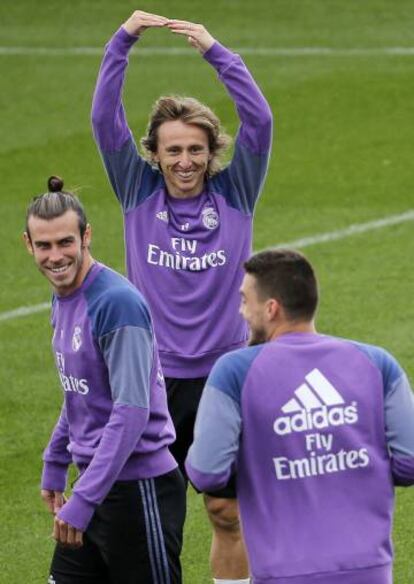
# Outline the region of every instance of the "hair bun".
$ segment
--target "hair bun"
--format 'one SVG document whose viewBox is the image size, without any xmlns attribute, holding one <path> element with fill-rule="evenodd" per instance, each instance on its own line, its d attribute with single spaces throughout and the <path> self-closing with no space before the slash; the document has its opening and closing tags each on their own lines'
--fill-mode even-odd
<svg viewBox="0 0 414 584">
<path fill-rule="evenodd" d="M 61 192 L 63 188 L 64 183 L 62 179 L 60 177 L 56 176 L 50 176 L 47 182 L 48 191 L 51 192 Z"/>
</svg>

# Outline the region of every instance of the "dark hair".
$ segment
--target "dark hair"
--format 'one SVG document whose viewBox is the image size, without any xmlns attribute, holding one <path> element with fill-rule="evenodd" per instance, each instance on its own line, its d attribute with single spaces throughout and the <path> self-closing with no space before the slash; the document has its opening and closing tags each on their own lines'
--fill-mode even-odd
<svg viewBox="0 0 414 584">
<path fill-rule="evenodd" d="M 287 317 L 291 320 L 311 320 L 315 314 L 318 302 L 318 288 L 315 273 L 309 261 L 299 252 L 286 249 L 270 249 L 257 253 L 244 263 L 245 272 L 255 277 L 259 296 L 263 298 L 275 298 L 280 302 L 284 309 Z"/>
<path fill-rule="evenodd" d="M 220 156 L 227 149 L 231 142 L 231 138 L 222 131 L 219 118 L 215 114 L 209 107 L 195 99 L 190 97 L 174 96 L 165 96 L 159 98 L 155 103 L 149 119 L 146 136 L 141 139 L 141 144 L 149 161 L 153 163 L 153 157 L 158 148 L 158 128 L 165 122 L 179 120 L 186 124 L 192 124 L 198 126 L 206 132 L 208 138 L 209 150 L 211 157 L 208 164 L 207 171 L 208 176 L 212 176 L 221 169 Z"/>
<path fill-rule="evenodd" d="M 32 216 L 38 217 L 42 219 L 49 220 L 59 217 L 69 210 L 73 210 L 77 213 L 79 221 L 79 227 L 81 238 L 83 238 L 88 222 L 82 205 L 77 197 L 72 193 L 63 190 L 64 182 L 59 176 L 50 176 L 47 182 L 48 192 L 38 196 L 34 197 L 27 210 L 26 215 L 26 232 L 30 238 L 30 234 L 28 224 L 29 218 Z"/>
</svg>

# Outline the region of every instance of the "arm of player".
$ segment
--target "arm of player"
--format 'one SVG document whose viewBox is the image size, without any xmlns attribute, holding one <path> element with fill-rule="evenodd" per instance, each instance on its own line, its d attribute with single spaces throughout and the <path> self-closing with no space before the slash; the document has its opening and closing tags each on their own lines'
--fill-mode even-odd
<svg viewBox="0 0 414 584">
<path fill-rule="evenodd" d="M 408 486 L 414 484 L 414 396 L 408 378 L 395 361 L 387 382 L 385 397 L 385 421 L 387 442 L 391 456 L 391 463 L 394 482 L 397 486 Z"/>
<path fill-rule="evenodd" d="M 139 37 L 147 28 L 164 26 L 167 19 L 163 17 L 136 10 L 131 16 L 115 34 L 107 45 L 99 73 L 92 104 L 92 124 L 95 137 L 100 149 L 106 152 L 113 152 L 121 149 L 131 134 L 127 124 L 124 108 L 122 102 L 122 92 L 128 60 L 128 54 L 132 47 Z"/>
<path fill-rule="evenodd" d="M 216 362 L 210 374 L 199 405 L 194 433 L 194 441 L 190 449 L 186 462 L 186 468 L 191 481 L 199 491 L 211 491 L 224 487 L 234 471 L 238 455 L 240 437 L 242 429 L 241 393 L 245 377 L 256 354 L 256 350 L 239 350 L 225 355 Z"/>
<path fill-rule="evenodd" d="M 97 338 L 107 367 L 113 402 L 112 412 L 103 432 L 99 445 L 88 467 L 76 483 L 71 497 L 58 514 L 59 519 L 80 530 L 85 530 L 97 505 L 101 503 L 114 483 L 137 444 L 147 424 L 149 417 L 150 381 L 154 360 L 153 337 L 149 324 L 149 315 L 138 304 L 129 302 L 127 298 L 117 297 L 117 305 L 113 302 L 106 315 L 100 319 L 102 323 L 121 321 L 124 316 L 129 324 L 135 317 L 135 323 L 113 328 Z"/>
<path fill-rule="evenodd" d="M 194 441 L 191 447 L 185 464 L 188 475 L 194 486 L 200 491 L 212 491 L 223 488 L 227 483 L 234 469 L 238 452 L 241 429 L 241 422 L 240 405 L 229 395 L 207 383 L 201 399 L 194 431 Z"/>
<path fill-rule="evenodd" d="M 72 461 L 71 455 L 68 450 L 69 440 L 69 429 L 66 412 L 65 404 L 63 404 L 58 421 L 53 431 L 47 447 L 43 454 L 43 469 L 41 481 L 41 487 L 46 496 L 42 496 L 51 512 L 55 512 L 57 507 L 61 505 L 61 498 L 66 486 L 68 468 Z M 46 494 L 49 493 L 49 498 Z"/>
<path fill-rule="evenodd" d="M 267 170 L 272 140 L 272 112 L 265 98 L 240 57 L 227 49 L 215 40 L 202 25 L 184 21 L 177 21 L 171 20 L 167 25 L 173 32 L 187 37 L 190 44 L 199 50 L 207 61 L 214 67 L 235 103 L 241 123 L 236 141 L 233 159 L 226 173 L 213 177 L 213 181 L 225 180 L 230 181 L 230 185 L 220 191 L 227 193 L 230 204 L 247 213 L 252 213 L 257 199 L 262 189 Z"/>
<path fill-rule="evenodd" d="M 122 95 L 129 52 L 144 30 L 148 28 L 162 26 L 166 20 L 164 17 L 136 11 L 115 34 L 107 45 L 99 73 L 93 99 L 91 116 L 93 133 L 102 157 L 111 185 L 125 212 L 136 206 L 142 196 L 146 196 L 140 187 L 143 182 L 151 183 L 159 178 L 158 173 L 154 173 L 150 165 L 140 157 L 126 120 L 125 110 L 122 101 Z M 153 190 L 148 183 L 148 192 Z"/>
</svg>

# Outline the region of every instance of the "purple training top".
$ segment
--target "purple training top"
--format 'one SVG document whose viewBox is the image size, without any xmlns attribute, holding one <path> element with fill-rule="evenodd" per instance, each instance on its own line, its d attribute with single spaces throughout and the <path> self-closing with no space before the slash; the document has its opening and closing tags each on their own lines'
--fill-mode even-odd
<svg viewBox="0 0 414 584">
<path fill-rule="evenodd" d="M 121 96 L 129 50 L 137 39 L 121 28 L 107 45 L 94 96 L 92 119 L 94 132 L 110 181 L 123 209 L 128 278 L 144 293 L 150 304 L 164 372 L 167 376 L 184 378 L 205 376 L 219 356 L 244 344 L 246 339 L 246 326 L 238 314 L 239 296 L 238 290 L 242 279 L 242 263 L 251 254 L 252 218 L 255 203 L 261 191 L 266 173 L 271 145 L 272 115 L 268 105 L 240 57 L 216 42 L 203 56 L 214 67 L 236 105 L 241 122 L 235 145 L 234 156 L 229 166 L 206 182 L 204 191 L 194 198 L 180 199 L 169 197 L 162 174 L 140 157 L 126 122 Z"/>
<path fill-rule="evenodd" d="M 234 351 L 218 360 L 209 377 L 200 403 L 195 429 L 195 437 L 186 462 L 189 478 L 199 490 L 211 491 L 224 486 L 233 470 L 237 469 L 237 493 L 254 584 L 392 584 L 392 556 L 391 533 L 394 496 L 394 485 L 414 484 L 414 400 L 407 377 L 393 357 L 380 348 L 316 334 L 284 334 L 273 342 Z"/>
<path fill-rule="evenodd" d="M 70 498 L 59 513 L 59 517 L 80 530 L 85 530 L 97 505 L 101 503 L 116 480 L 128 480 L 152 478 L 168 472 L 178 466 L 167 447 L 175 440 L 175 432 L 167 409 L 166 394 L 148 308 L 140 293 L 125 278 L 99 263 L 94 263 L 80 288 L 66 297 L 54 297 L 52 313 L 54 354 L 61 384 L 64 392 L 64 402 L 60 416 L 44 455 L 42 488 L 64 492 L 68 465 L 73 461 L 81 471 Z"/>
</svg>

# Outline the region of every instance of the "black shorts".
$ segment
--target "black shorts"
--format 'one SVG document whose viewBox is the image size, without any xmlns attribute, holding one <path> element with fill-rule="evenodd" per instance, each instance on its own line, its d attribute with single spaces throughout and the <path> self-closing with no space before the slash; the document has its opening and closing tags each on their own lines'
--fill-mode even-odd
<svg viewBox="0 0 414 584">
<path fill-rule="evenodd" d="M 196 416 L 203 389 L 206 383 L 207 377 L 199 378 L 165 378 L 169 411 L 173 421 L 176 433 L 176 441 L 169 448 L 179 465 L 179 467 L 186 481 L 188 481 L 184 464 L 189 449 L 193 441 L 193 435 Z M 236 498 L 236 482 L 234 474 L 229 481 L 228 485 L 222 489 L 218 491 L 207 493 L 208 495 L 219 498 Z"/>
<path fill-rule="evenodd" d="M 49 580 L 49 584 L 138 584 L 182 584 L 180 557 L 185 513 L 186 498 L 183 477 L 178 469 L 169 473 L 152 479 L 116 482 L 102 504 L 98 506 L 84 535 L 84 545 L 78 549 L 70 549 L 57 544 L 52 561 Z"/>
</svg>

